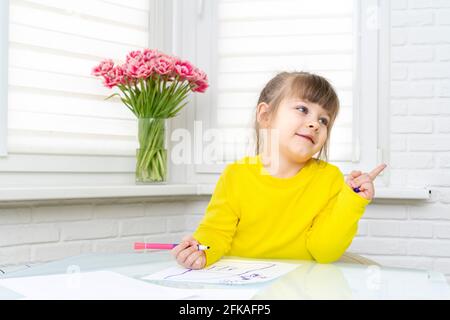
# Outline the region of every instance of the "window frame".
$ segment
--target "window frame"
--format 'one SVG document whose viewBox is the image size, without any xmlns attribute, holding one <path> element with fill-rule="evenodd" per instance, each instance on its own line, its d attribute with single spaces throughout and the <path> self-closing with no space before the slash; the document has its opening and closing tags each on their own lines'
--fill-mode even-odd
<svg viewBox="0 0 450 320">
<path fill-rule="evenodd" d="M 34 188 L 58 186 L 65 187 L 69 184 L 74 185 L 129 185 L 134 183 L 134 168 L 132 164 L 134 156 L 125 154 L 88 154 L 84 153 L 52 154 L 37 152 L 33 149 L 29 150 L 23 148 L 17 152 L 12 143 L 14 139 L 8 127 L 11 123 L 11 114 L 8 103 L 3 103 L 3 99 L 8 102 L 7 94 L 11 98 L 10 84 L 3 85 L 0 78 L 0 161 L 0 176 L 5 177 L 0 188 L 17 187 L 21 188 L 30 186 Z M 167 26 L 163 24 L 170 15 L 161 15 L 170 9 L 169 1 L 159 0 L 145 0 L 149 5 L 149 14 L 152 19 L 148 23 L 148 46 L 154 46 L 153 42 L 165 43 L 171 41 L 171 37 L 167 38 L 165 33 L 171 31 L 170 25 Z M 14 41 L 9 34 L 14 21 L 12 12 L 14 3 L 9 1 L 0 1 L 0 25 L 5 28 L 0 29 L 0 70 L 4 66 L 6 71 L 10 68 L 11 58 L 3 59 L 1 53 L 5 52 L 10 55 L 11 49 L 14 45 Z M 96 165 L 105 159 L 105 155 L 114 159 L 120 159 L 115 165 L 111 165 L 115 160 L 96 169 Z M 11 72 L 9 72 L 9 83 L 11 83 Z M 4 76 L 7 72 L 2 72 L 0 77 Z M 3 154 L 1 153 L 3 145 L 5 149 Z M 4 33 L 9 39 L 3 38 Z M 155 24 L 159 28 L 153 28 Z M 76 161 L 83 157 L 82 161 Z"/>
<path fill-rule="evenodd" d="M 352 161 L 340 162 L 330 162 L 338 166 L 346 176 L 351 170 L 369 171 L 379 163 L 385 161 L 389 131 L 387 130 L 389 85 L 389 3 L 385 0 L 354 0 L 355 5 L 358 12 L 358 19 L 354 19 L 359 32 L 355 32 L 355 40 L 357 47 L 354 62 L 357 67 L 354 77 L 354 110 L 353 118 L 354 126 L 353 135 L 354 155 Z M 182 34 L 178 36 L 178 43 L 180 52 L 189 53 L 194 62 L 201 61 L 201 66 L 207 73 L 212 84 L 216 79 L 217 74 L 214 62 L 215 51 L 209 46 L 207 41 L 197 41 L 208 37 L 213 40 L 217 35 L 217 31 L 214 27 L 215 11 L 213 7 L 218 3 L 201 0 L 195 2 L 181 3 L 178 10 L 183 10 Z M 202 131 L 214 127 L 215 110 L 212 106 L 216 105 L 214 87 L 210 87 L 206 93 L 197 95 L 185 116 L 187 121 L 186 127 L 194 138 L 195 132 L 194 121 L 202 121 Z M 189 183 L 210 183 L 216 181 L 219 174 L 225 168 L 226 164 L 200 164 L 195 162 L 186 166 L 186 178 Z M 195 45 L 183 38 L 183 34 L 188 34 L 195 41 Z M 387 185 L 387 179 L 378 179 L 377 183 L 381 185 Z"/>
<path fill-rule="evenodd" d="M 7 152 L 8 112 L 8 80 L 9 34 L 9 1 L 1 1 L 0 4 L 0 157 L 6 157 L 8 153 Z"/>
</svg>

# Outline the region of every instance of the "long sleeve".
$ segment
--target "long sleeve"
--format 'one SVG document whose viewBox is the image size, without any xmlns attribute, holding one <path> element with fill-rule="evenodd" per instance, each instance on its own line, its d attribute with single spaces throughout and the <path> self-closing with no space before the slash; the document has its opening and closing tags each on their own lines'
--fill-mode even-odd
<svg viewBox="0 0 450 320">
<path fill-rule="evenodd" d="M 204 216 L 193 236 L 199 243 L 210 246 L 210 249 L 205 251 L 206 255 L 206 266 L 213 264 L 229 251 L 231 244 L 239 219 L 238 213 L 238 208 L 235 204 L 236 200 L 233 196 L 230 180 L 230 167 L 228 166 L 223 172 L 219 178 L 214 192 L 208 205 Z"/>
<path fill-rule="evenodd" d="M 338 260 L 350 245 L 357 231 L 358 222 L 364 212 L 366 205 L 370 203 L 370 200 L 365 199 L 357 194 L 345 183 L 343 174 L 339 171 L 330 189 L 330 199 L 323 210 L 319 213 L 313 221 L 311 228 L 308 230 L 306 247 L 315 260 L 321 263 L 328 263 Z"/>
</svg>

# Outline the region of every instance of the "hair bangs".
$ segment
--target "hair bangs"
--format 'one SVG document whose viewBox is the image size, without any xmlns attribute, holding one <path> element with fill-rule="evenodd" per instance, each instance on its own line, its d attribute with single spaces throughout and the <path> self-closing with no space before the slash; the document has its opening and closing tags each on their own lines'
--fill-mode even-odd
<svg viewBox="0 0 450 320">
<path fill-rule="evenodd" d="M 287 88 L 286 97 L 303 100 L 320 105 L 323 109 L 327 111 L 333 120 L 336 118 L 339 108 L 339 100 L 334 90 L 327 80 L 322 77 L 311 74 L 294 77 L 290 78 L 291 84 Z"/>
</svg>

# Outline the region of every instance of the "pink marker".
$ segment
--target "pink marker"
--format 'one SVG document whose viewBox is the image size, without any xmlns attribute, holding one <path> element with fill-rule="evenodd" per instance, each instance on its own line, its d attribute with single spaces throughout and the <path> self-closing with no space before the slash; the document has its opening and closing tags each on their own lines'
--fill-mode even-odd
<svg viewBox="0 0 450 320">
<path fill-rule="evenodd" d="M 179 244 L 172 244 L 152 243 L 147 243 L 137 242 L 135 243 L 134 244 L 134 248 L 135 250 L 152 249 L 157 249 L 170 250 Z M 202 251 L 206 250 L 210 248 L 209 246 L 201 245 L 197 245 L 197 249 Z"/>
</svg>

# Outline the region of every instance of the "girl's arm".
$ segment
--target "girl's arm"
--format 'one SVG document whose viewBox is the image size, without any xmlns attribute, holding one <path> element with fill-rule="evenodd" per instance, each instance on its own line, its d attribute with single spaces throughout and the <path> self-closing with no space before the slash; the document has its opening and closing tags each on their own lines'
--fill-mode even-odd
<svg viewBox="0 0 450 320">
<path fill-rule="evenodd" d="M 206 257 L 206 266 L 210 265 L 218 260 L 229 251 L 231 244 L 239 219 L 238 212 L 237 199 L 233 196 L 230 175 L 230 171 L 232 167 L 229 164 L 219 178 L 214 192 L 208 205 L 204 216 L 193 236 L 199 243 L 210 246 L 210 249 L 205 251 Z"/>
<path fill-rule="evenodd" d="M 363 214 L 367 205 L 371 200 L 362 197 L 353 191 L 351 187 L 345 183 L 343 175 L 339 170 L 333 181 L 330 192 L 330 197 L 328 202 L 324 209 L 316 216 L 307 236 L 307 249 L 318 263 L 329 263 L 338 260 L 350 245 L 357 231 L 359 220 Z"/>
</svg>

